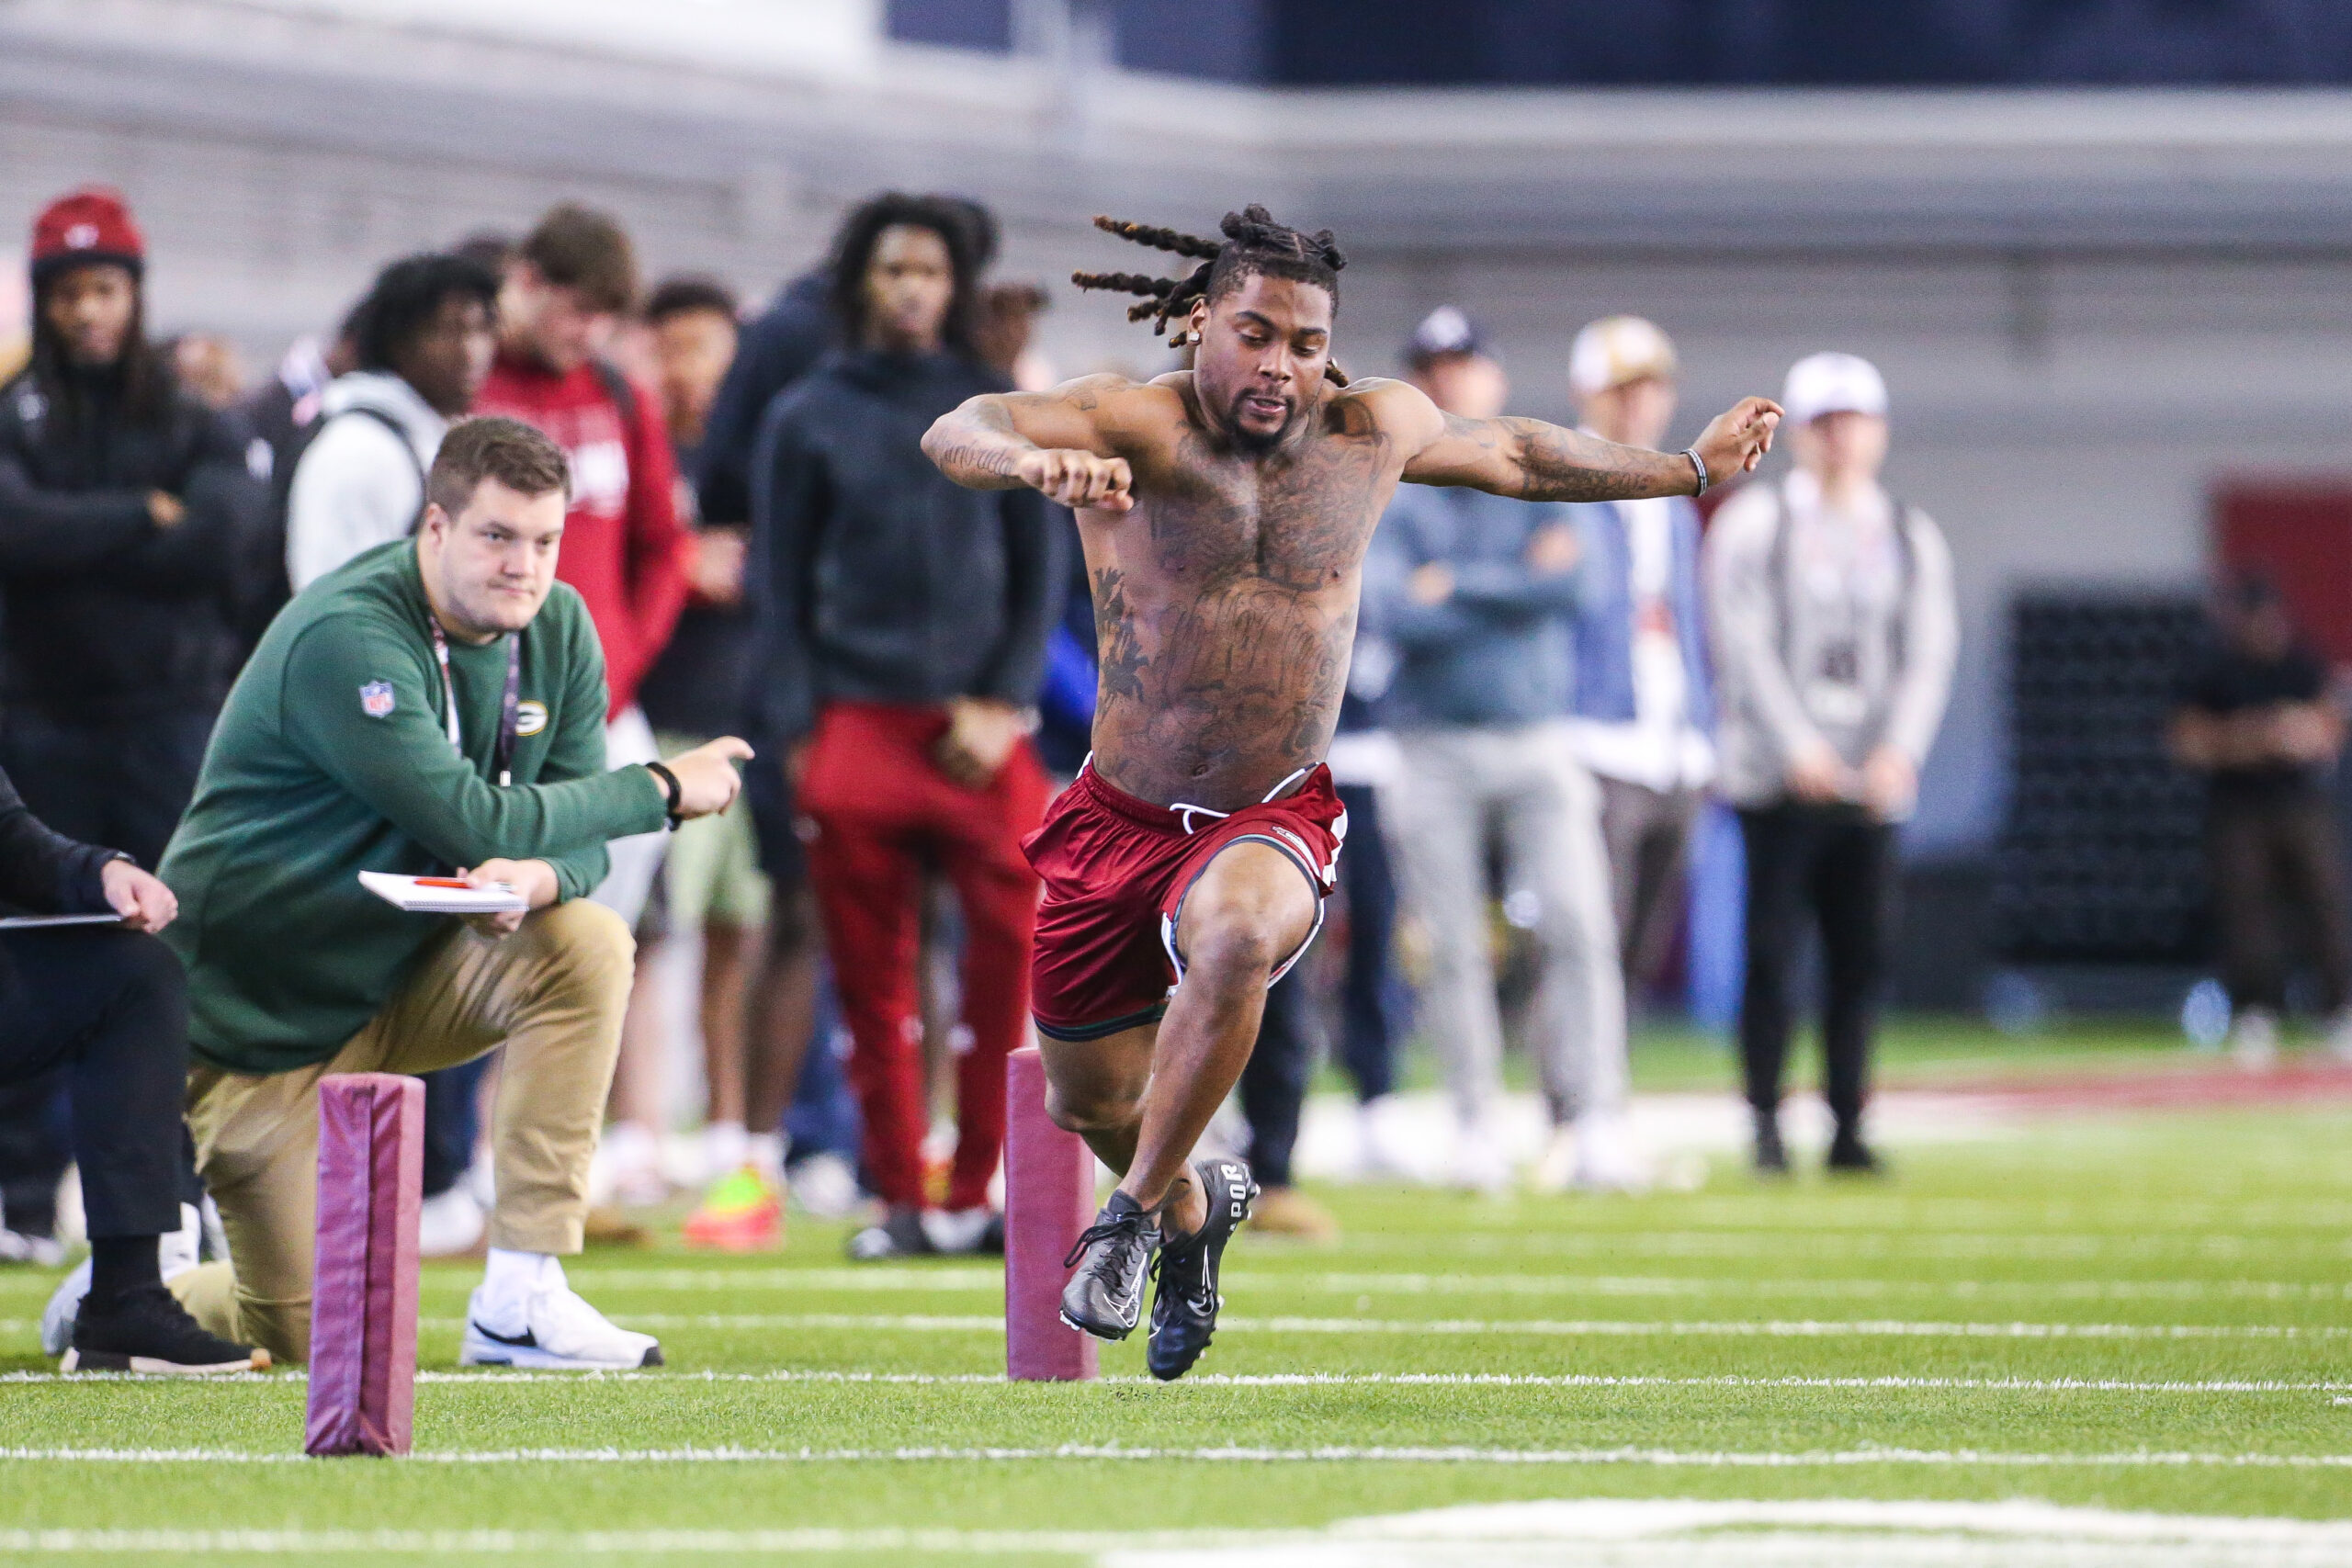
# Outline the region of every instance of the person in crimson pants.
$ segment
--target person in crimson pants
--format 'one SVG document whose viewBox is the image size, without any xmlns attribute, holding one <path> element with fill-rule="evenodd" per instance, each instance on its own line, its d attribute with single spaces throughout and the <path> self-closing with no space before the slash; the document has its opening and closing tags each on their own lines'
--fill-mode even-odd
<svg viewBox="0 0 2352 1568">
<path fill-rule="evenodd" d="M 757 693 L 763 732 L 783 738 L 842 1005 L 854 1042 L 850 1074 L 864 1110 L 865 1168 L 888 1218 L 851 1238 L 851 1256 L 863 1259 L 1001 1247 L 1001 1229 L 987 1201 L 1003 1137 L 1006 1056 L 1027 1037 L 1029 964 L 1038 886 L 1020 843 L 1041 821 L 1049 786 L 1028 737 L 1061 578 L 1042 499 L 1033 491 L 967 491 L 942 476 L 920 449 L 930 423 L 971 396 L 1007 389 L 972 347 L 978 242 L 964 205 L 892 193 L 874 197 L 851 213 L 834 244 L 830 286 L 842 346 L 771 405 L 753 462 L 753 570 L 761 646 Z M 952 884 L 963 912 L 962 1023 L 956 1040 L 957 1145 L 943 1203 L 925 1191 L 918 964 L 921 886 L 933 867 Z"/>
</svg>

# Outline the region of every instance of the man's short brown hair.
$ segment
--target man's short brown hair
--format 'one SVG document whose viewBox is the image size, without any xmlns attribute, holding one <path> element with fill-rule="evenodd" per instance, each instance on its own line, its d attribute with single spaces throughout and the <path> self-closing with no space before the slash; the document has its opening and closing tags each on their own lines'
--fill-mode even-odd
<svg viewBox="0 0 2352 1568">
<path fill-rule="evenodd" d="M 638 292 L 638 273 L 631 242 L 622 226 L 609 215 L 578 204 L 562 203 L 548 210 L 516 249 L 517 257 L 531 264 L 544 280 L 554 287 L 576 288 L 592 308 L 618 314 L 631 309 Z"/>
<path fill-rule="evenodd" d="M 502 416 L 481 416 L 454 424 L 444 437 L 429 474 L 427 498 L 454 519 L 462 512 L 484 479 L 494 479 L 524 496 L 534 497 L 559 491 L 571 500 L 571 475 L 565 455 L 546 434 L 522 421 Z"/>
</svg>

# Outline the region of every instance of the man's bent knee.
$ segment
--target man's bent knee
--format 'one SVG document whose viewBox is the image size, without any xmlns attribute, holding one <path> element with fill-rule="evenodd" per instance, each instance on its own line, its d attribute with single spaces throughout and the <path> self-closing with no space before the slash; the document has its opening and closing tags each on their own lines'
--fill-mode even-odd
<svg viewBox="0 0 2352 1568">
<path fill-rule="evenodd" d="M 1139 1119 L 1142 1097 L 1108 1087 L 1067 1090 L 1049 1083 L 1045 1102 L 1049 1119 L 1060 1129 L 1080 1134 L 1117 1131 L 1133 1124 Z"/>
<path fill-rule="evenodd" d="M 507 942 L 525 942 L 543 952 L 551 969 L 576 987 L 592 990 L 618 985 L 624 996 L 634 967 L 636 942 L 626 922 L 611 909 L 586 899 L 574 899 L 534 912 Z"/>
</svg>

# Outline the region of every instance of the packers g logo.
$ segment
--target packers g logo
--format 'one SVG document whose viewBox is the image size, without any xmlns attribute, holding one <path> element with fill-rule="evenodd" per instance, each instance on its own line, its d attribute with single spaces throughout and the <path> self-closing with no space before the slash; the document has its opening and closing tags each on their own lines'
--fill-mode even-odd
<svg viewBox="0 0 2352 1568">
<path fill-rule="evenodd" d="M 547 726 L 548 716 L 545 704 L 535 701 L 525 701 L 518 704 L 516 710 L 516 733 L 518 737 L 529 737 L 540 733 Z"/>
</svg>

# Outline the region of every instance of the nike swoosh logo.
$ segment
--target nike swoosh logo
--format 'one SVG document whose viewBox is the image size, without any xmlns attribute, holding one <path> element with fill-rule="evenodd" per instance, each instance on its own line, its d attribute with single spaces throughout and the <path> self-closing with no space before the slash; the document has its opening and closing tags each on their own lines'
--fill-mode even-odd
<svg viewBox="0 0 2352 1568">
<path fill-rule="evenodd" d="M 528 1329 L 519 1336 L 510 1337 L 499 1334 L 487 1328 L 476 1320 L 469 1320 L 469 1326 L 477 1333 L 495 1343 L 512 1348 L 538 1348 L 534 1333 Z"/>
</svg>

